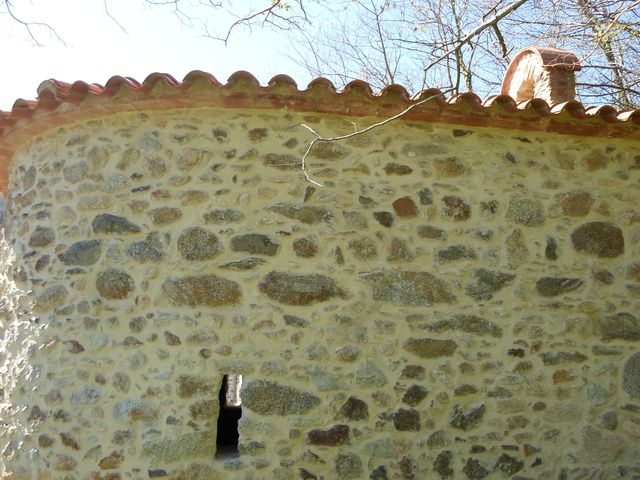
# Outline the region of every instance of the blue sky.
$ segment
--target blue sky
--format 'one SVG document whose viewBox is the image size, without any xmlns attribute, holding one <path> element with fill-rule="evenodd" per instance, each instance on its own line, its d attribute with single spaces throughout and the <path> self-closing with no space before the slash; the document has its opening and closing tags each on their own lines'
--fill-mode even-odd
<svg viewBox="0 0 640 480">
<path fill-rule="evenodd" d="M 191 70 L 198 69 L 212 73 L 220 82 L 225 82 L 230 74 L 238 70 L 249 70 L 264 85 L 274 74 L 287 73 L 297 81 L 300 88 L 304 88 L 311 78 L 286 56 L 290 48 L 287 32 L 256 28 L 251 31 L 241 27 L 234 32 L 227 47 L 221 42 L 203 36 L 203 28 L 196 22 L 206 19 L 210 31 L 224 32 L 234 19 L 225 12 L 203 7 L 192 7 L 187 10 L 194 19 L 194 26 L 185 25 L 167 8 L 146 6 L 143 0 L 108 0 L 109 10 L 126 32 L 105 13 L 103 0 L 16 0 L 15 13 L 24 18 L 48 22 L 65 43 L 53 37 L 45 28 L 34 29 L 34 34 L 42 46 L 36 46 L 24 28 L 8 18 L 7 14 L 0 15 L 0 51 L 2 55 L 0 66 L 0 110 L 8 111 L 17 98 L 36 99 L 38 84 L 49 78 L 70 82 L 77 80 L 103 84 L 113 75 L 130 76 L 141 82 L 150 73 L 158 71 L 171 74 L 180 81 Z M 249 0 L 239 0 L 233 4 L 245 3 L 250 8 Z M 187 7 L 191 0 L 182 0 Z"/>
</svg>

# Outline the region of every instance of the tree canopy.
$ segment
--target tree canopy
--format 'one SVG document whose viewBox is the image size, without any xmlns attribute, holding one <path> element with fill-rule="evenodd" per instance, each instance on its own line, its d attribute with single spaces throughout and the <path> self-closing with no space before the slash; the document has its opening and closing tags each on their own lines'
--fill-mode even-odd
<svg viewBox="0 0 640 480">
<path fill-rule="evenodd" d="M 506 68 L 515 53 L 525 46 L 534 45 L 565 49 L 576 53 L 583 67 L 577 76 L 578 99 L 586 104 L 611 104 L 623 109 L 640 106 L 640 0 L 256 0 L 247 3 L 224 0 L 140 0 L 153 8 L 169 10 L 181 22 L 201 30 L 206 38 L 228 43 L 252 28 L 271 28 L 285 33 L 291 41 L 291 58 L 313 76 L 327 77 L 339 87 L 354 79 L 364 79 L 377 89 L 393 83 L 401 84 L 414 92 L 426 87 L 437 87 L 455 92 L 473 91 L 482 97 L 497 92 Z M 43 22 L 33 22 L 16 14 L 13 3 L 25 0 L 0 0 L 0 12 L 10 15 L 37 42 L 38 29 L 54 29 Z M 213 16 L 222 9 L 233 14 L 235 19 L 225 32 L 213 32 L 208 29 L 207 15 L 202 16 L 202 7 Z M 109 0 L 103 0 L 105 14 L 109 16 Z"/>
</svg>

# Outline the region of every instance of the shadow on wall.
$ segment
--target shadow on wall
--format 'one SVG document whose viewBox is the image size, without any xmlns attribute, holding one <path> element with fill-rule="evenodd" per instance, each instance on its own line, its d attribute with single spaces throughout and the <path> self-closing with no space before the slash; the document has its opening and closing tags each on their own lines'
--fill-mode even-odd
<svg viewBox="0 0 640 480">
<path fill-rule="evenodd" d="M 230 395 L 230 390 L 234 389 L 233 380 L 239 375 L 224 375 L 219 395 L 219 401 L 220 409 L 217 423 L 216 454 L 216 459 L 224 459 L 233 458 L 239 456 L 239 451 L 238 447 L 239 441 L 238 422 L 242 415 L 242 409 L 239 402 L 234 402 L 232 398 L 235 395 Z"/>
</svg>

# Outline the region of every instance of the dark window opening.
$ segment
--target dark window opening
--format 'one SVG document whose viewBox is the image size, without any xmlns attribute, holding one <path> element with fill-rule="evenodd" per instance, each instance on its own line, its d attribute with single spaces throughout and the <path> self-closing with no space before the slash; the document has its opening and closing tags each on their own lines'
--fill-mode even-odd
<svg viewBox="0 0 640 480">
<path fill-rule="evenodd" d="M 217 423 L 216 459 L 234 457 L 239 455 L 238 445 L 239 441 L 238 422 L 242 415 L 242 410 L 239 395 L 239 386 L 243 378 L 239 375 L 224 375 L 219 395 L 219 402 L 220 408 Z"/>
</svg>

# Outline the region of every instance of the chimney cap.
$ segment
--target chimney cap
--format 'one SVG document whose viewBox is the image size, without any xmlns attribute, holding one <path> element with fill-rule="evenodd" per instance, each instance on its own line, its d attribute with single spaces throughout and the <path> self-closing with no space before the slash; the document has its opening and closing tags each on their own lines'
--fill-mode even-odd
<svg viewBox="0 0 640 480">
<path fill-rule="evenodd" d="M 511 96 L 517 103 L 534 98 L 534 93 L 545 93 L 539 96 L 551 104 L 571 100 L 575 97 L 574 82 L 575 71 L 579 71 L 582 67 L 578 58 L 575 54 L 569 51 L 547 47 L 529 46 L 517 52 L 510 63 L 505 74 L 501 88 L 501 93 Z M 537 85 L 543 82 L 547 85 Z M 556 79 L 563 79 L 559 83 Z"/>
</svg>

